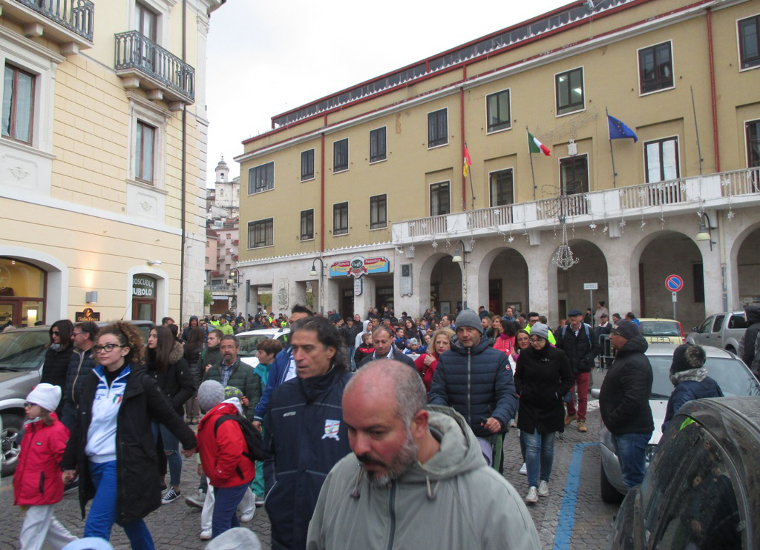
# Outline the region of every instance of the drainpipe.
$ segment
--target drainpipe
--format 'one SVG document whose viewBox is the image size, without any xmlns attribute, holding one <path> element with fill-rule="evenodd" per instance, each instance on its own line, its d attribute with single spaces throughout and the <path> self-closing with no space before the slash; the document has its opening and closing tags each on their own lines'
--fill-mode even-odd
<svg viewBox="0 0 760 550">
<path fill-rule="evenodd" d="M 321 133 L 321 157 L 320 198 L 320 248 L 319 252 L 320 266 L 319 291 L 318 297 L 320 312 L 322 312 L 324 307 L 323 299 L 324 295 L 324 291 L 323 287 L 324 281 L 324 265 L 323 256 L 325 248 L 325 134 Z M 328 122 L 325 115 L 325 127 Z"/>
<path fill-rule="evenodd" d="M 460 128 L 462 144 L 461 145 L 461 152 L 460 159 L 464 159 L 465 139 L 465 127 L 464 104 L 464 90 L 463 86 L 460 90 Z M 462 172 L 462 211 L 466 211 L 466 178 Z M 467 70 L 467 66 L 463 66 L 463 80 L 466 80 L 467 76 L 466 74 Z"/>
<path fill-rule="evenodd" d="M 180 305 L 179 322 L 181 327 L 183 316 L 185 256 L 186 232 L 185 223 L 186 225 L 186 150 L 187 128 L 187 119 L 186 104 L 183 103 L 182 116 L 182 140 L 181 157 L 182 161 L 181 178 L 181 247 L 180 270 Z M 187 31 L 186 24 L 187 0 L 183 0 L 182 25 L 182 56 L 183 68 L 186 61 L 186 35 Z"/>
<path fill-rule="evenodd" d="M 706 9 L 706 17 L 708 40 L 709 66 L 713 126 L 715 172 L 721 172 L 720 161 L 718 123 L 716 89 L 715 68 L 713 42 L 712 19 L 712 12 L 710 8 Z"/>
</svg>

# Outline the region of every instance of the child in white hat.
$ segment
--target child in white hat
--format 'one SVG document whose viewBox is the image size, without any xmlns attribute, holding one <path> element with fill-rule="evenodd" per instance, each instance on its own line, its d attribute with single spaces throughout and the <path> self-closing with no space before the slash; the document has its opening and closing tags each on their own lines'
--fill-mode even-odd
<svg viewBox="0 0 760 550">
<path fill-rule="evenodd" d="M 18 463 L 14 476 L 14 504 L 22 507 L 26 512 L 20 534 L 20 543 L 23 550 L 38 550 L 47 541 L 50 546 L 58 550 L 77 539 L 53 517 L 53 506 L 62 499 L 64 488 L 60 464 L 69 436 L 69 431 L 57 418 L 55 412 L 61 398 L 61 387 L 46 383 L 42 383 L 37 385 L 27 397 L 25 408 L 26 415 L 25 434 L 22 440 Z"/>
</svg>

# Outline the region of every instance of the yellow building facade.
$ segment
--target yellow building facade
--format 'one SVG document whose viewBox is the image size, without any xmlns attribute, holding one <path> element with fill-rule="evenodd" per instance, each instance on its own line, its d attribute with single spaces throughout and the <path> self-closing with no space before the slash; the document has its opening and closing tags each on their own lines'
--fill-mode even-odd
<svg viewBox="0 0 760 550">
<path fill-rule="evenodd" d="M 760 9 L 753 1 L 600 0 L 576 2 L 272 118 L 273 130 L 244 142 L 241 164 L 241 279 L 247 281 L 246 294 L 255 305 L 256 289 L 271 288 L 282 309 L 303 300 L 308 286 L 319 288 L 318 309 L 363 314 L 371 307 L 389 306 L 416 316 L 432 306 L 444 311 L 467 305 L 502 312 L 507 303 L 548 314 L 553 323 L 570 309 L 603 299 L 612 310 L 672 316 L 672 297 L 663 282 L 671 272 L 681 275 L 685 283 L 675 315 L 686 324 L 698 323 L 705 314 L 760 300 L 756 263 L 760 224 L 757 168 L 760 164 L 760 64 L 758 40 Z M 550 155 L 529 152 L 529 133 L 549 149 Z M 710 230 L 712 244 L 696 236 L 701 222 Z M 376 267 L 352 274 L 353 259 Z M 462 173 L 466 151 L 471 161 L 468 177 Z"/>
<path fill-rule="evenodd" d="M 99 315 L 100 319 L 155 319 L 202 312 L 204 283 L 206 146 L 208 121 L 205 107 L 206 45 L 210 14 L 223 0 L 138 0 L 93 2 L 43 3 L 27 0 L 10 0 L 0 5 L 0 56 L 5 71 L 0 161 L 0 322 L 23 326 Z"/>
</svg>

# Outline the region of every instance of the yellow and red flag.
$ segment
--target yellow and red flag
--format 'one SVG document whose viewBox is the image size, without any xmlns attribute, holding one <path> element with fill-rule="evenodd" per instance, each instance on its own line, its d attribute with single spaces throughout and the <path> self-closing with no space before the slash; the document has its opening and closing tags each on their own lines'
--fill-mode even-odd
<svg viewBox="0 0 760 550">
<path fill-rule="evenodd" d="M 472 163 L 466 143 L 464 147 L 463 171 L 463 176 L 467 177 L 469 173 L 469 168 L 472 164 Z"/>
</svg>

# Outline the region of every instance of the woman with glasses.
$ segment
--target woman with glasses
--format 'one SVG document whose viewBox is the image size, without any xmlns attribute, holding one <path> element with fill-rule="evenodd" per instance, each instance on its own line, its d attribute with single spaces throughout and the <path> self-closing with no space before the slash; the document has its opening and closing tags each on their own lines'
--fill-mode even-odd
<svg viewBox="0 0 760 550">
<path fill-rule="evenodd" d="M 46 352 L 41 375 L 40 383 L 49 383 L 60 387 L 63 392 L 65 385 L 69 362 L 74 351 L 72 339 L 73 329 L 73 323 L 66 319 L 57 321 L 52 325 L 49 331 L 51 342 Z M 56 411 L 57 416 L 60 418 L 62 413 L 63 401 L 62 399 Z"/>
<path fill-rule="evenodd" d="M 520 431 L 521 445 L 524 447 L 529 489 L 524 501 L 529 504 L 537 503 L 539 496 L 544 497 L 549 495 L 548 484 L 552 469 L 555 432 L 564 432 L 564 405 L 563 398 L 573 384 L 573 373 L 565 352 L 552 346 L 548 342 L 549 329 L 544 323 L 537 323 L 532 326 L 529 339 L 530 345 L 519 353 L 514 379 L 516 389 L 520 396 L 518 412 L 517 426 Z"/>
<path fill-rule="evenodd" d="M 180 418 L 184 416 L 183 405 L 195 393 L 195 386 L 192 374 L 184 355 L 184 347 L 175 339 L 169 327 L 157 326 L 150 330 L 144 358 L 148 373 L 155 378 L 160 389 Z M 181 493 L 180 486 L 182 460 L 179 454 L 179 441 L 164 424 L 154 421 L 152 425 L 153 435 L 157 442 L 160 438 L 170 474 L 170 486 L 163 495 L 161 504 L 168 504 L 178 499 Z M 165 462 L 159 460 L 159 484 L 164 485 L 166 470 Z"/>
<path fill-rule="evenodd" d="M 79 473 L 79 497 L 83 517 L 87 502 L 93 500 L 85 523 L 84 536 L 109 540 L 114 522 L 125 530 L 133 549 L 155 549 L 153 541 L 143 518 L 161 506 L 161 492 L 158 479 L 156 447 L 151 428 L 152 421 L 163 423 L 182 443 L 184 456 L 192 456 L 196 445 L 195 435 L 177 414 L 140 361 L 142 338 L 137 327 L 126 322 L 119 321 L 102 329 L 94 348 L 99 363 L 85 382 L 75 424 L 62 461 L 64 482 L 70 482 Z"/>
</svg>

